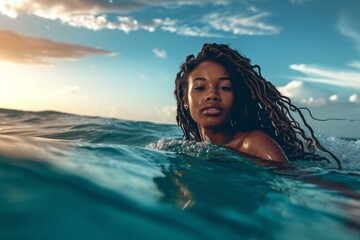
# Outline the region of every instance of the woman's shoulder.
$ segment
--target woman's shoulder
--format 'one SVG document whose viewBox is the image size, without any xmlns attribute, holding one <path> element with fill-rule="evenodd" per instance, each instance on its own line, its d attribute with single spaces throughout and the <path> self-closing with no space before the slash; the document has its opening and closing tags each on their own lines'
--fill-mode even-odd
<svg viewBox="0 0 360 240">
<path fill-rule="evenodd" d="M 246 133 L 245 141 L 246 140 L 250 141 L 255 142 L 253 141 L 261 143 L 263 142 L 266 143 L 268 141 L 274 141 L 271 137 L 264 132 L 260 130 L 255 130 L 247 132 Z"/>
<path fill-rule="evenodd" d="M 229 146 L 241 152 L 244 152 L 261 158 L 266 160 L 270 160 L 284 162 L 288 162 L 288 160 L 280 146 L 268 135 L 264 132 L 260 130 L 253 130 L 255 131 L 242 132 L 236 133 L 233 139 L 230 143 Z"/>
<path fill-rule="evenodd" d="M 245 147 L 249 144 L 260 141 L 265 141 L 269 138 L 271 139 L 267 134 L 260 130 L 252 130 L 254 131 L 238 132 L 233 136 L 231 143 L 231 145 L 240 145 Z"/>
</svg>

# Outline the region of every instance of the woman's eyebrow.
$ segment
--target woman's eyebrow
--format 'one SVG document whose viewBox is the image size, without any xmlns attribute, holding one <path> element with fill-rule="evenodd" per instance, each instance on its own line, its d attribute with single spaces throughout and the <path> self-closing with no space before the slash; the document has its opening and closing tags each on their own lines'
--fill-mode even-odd
<svg viewBox="0 0 360 240">
<path fill-rule="evenodd" d="M 193 78 L 193 82 L 198 81 L 206 81 L 208 80 L 204 77 L 198 77 L 194 79 Z M 229 80 L 230 82 L 231 78 L 232 77 L 220 77 L 219 79 L 220 81 Z"/>
<path fill-rule="evenodd" d="M 206 81 L 207 79 L 203 77 L 198 77 L 194 79 L 193 78 L 193 82 L 198 81 Z"/>
<path fill-rule="evenodd" d="M 230 82 L 231 78 L 232 77 L 222 77 L 218 79 L 221 80 L 229 80 Z"/>
</svg>

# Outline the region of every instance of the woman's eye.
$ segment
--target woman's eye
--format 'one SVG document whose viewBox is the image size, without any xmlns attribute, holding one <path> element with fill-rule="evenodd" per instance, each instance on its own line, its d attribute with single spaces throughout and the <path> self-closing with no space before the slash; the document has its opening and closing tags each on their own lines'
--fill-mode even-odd
<svg viewBox="0 0 360 240">
<path fill-rule="evenodd" d="M 197 86 L 195 87 L 194 88 L 195 91 L 200 91 L 204 90 L 204 87 L 200 86 Z"/>
<path fill-rule="evenodd" d="M 229 86 L 220 86 L 219 89 L 222 90 L 226 91 L 230 91 L 233 89 Z"/>
</svg>

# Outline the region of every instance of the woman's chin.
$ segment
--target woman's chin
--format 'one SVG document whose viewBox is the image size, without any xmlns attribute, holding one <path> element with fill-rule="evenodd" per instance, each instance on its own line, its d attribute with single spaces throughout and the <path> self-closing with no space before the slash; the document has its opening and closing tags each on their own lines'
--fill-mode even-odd
<svg viewBox="0 0 360 240">
<path fill-rule="evenodd" d="M 199 126 L 204 128 L 207 129 L 214 129 L 223 128 L 227 126 L 228 125 L 228 121 L 225 121 L 221 119 L 206 119 L 206 121 L 202 121 L 198 123 Z"/>
</svg>

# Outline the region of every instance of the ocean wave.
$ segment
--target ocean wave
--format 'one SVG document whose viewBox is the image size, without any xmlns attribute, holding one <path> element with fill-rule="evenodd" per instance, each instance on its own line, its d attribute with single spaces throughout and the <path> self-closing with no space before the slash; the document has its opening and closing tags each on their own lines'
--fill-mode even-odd
<svg viewBox="0 0 360 240">
<path fill-rule="evenodd" d="M 0 110 L 0 227 L 0 239 L 30 238 L 37 239 L 85 237 L 91 239 L 143 238 L 200 239 L 240 239 L 244 238 L 263 239 L 287 239 L 295 233 L 290 229 L 296 229 L 296 233 L 309 238 L 354 239 L 359 237 L 359 214 L 360 188 L 358 182 L 360 165 L 358 157 L 360 149 L 359 140 L 349 140 L 318 134 L 319 141 L 341 158 L 344 170 L 337 170 L 330 165 L 300 161 L 288 164 L 264 164 L 220 146 L 181 140 L 181 132 L 177 126 L 171 125 L 82 116 L 52 112 L 27 112 L 7 110 Z M 327 231 L 318 231 L 326 227 Z"/>
</svg>

